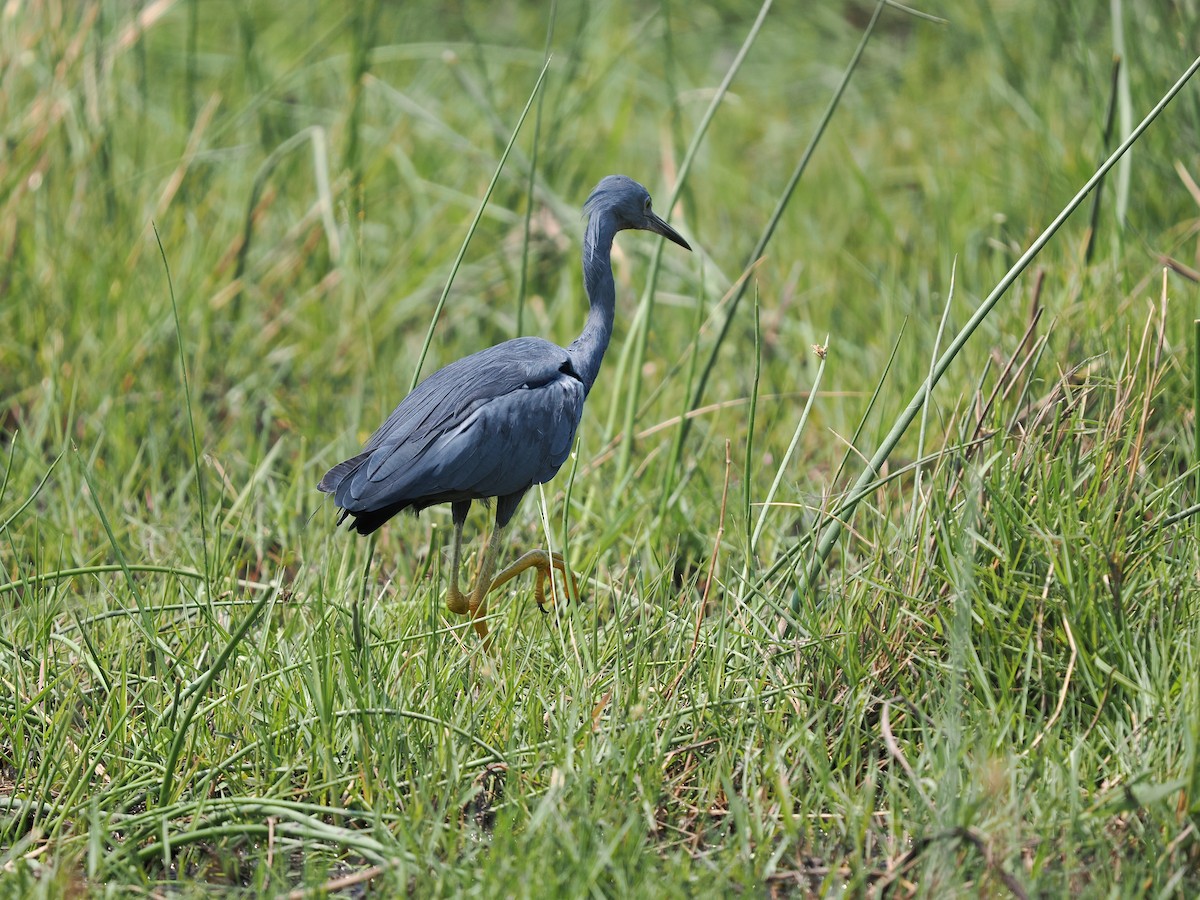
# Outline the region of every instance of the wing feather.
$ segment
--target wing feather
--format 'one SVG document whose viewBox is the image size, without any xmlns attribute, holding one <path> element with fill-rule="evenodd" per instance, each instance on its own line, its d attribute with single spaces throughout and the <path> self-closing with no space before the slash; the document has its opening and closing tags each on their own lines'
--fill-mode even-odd
<svg viewBox="0 0 1200 900">
<path fill-rule="evenodd" d="M 449 365 L 427 378 L 398 406 L 357 455 L 333 467 L 320 482 L 319 489 L 334 494 L 336 504 L 352 514 L 383 510 L 419 509 L 441 501 L 516 495 L 553 477 L 569 455 L 587 392 L 572 370 L 567 351 L 539 338 L 521 338 L 492 347 Z"/>
</svg>

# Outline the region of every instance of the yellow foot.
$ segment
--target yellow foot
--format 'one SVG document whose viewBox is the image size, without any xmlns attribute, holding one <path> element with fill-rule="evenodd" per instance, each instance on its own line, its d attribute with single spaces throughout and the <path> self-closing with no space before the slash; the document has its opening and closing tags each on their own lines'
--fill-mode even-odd
<svg viewBox="0 0 1200 900">
<path fill-rule="evenodd" d="M 546 606 L 545 583 L 549 578 L 553 590 L 552 569 L 558 569 L 565 578 L 569 578 L 563 557 L 558 553 L 549 553 L 545 550 L 535 549 L 527 552 L 495 576 L 488 590 L 493 591 L 518 575 L 531 568 L 537 568 L 537 579 L 535 583 L 535 600 L 543 613 L 547 612 Z M 579 597 L 578 585 L 574 578 L 570 577 L 572 592 Z"/>
<path fill-rule="evenodd" d="M 490 649 L 490 643 L 487 625 L 483 618 L 486 613 L 486 593 L 474 591 L 469 595 L 463 594 L 456 584 L 452 584 L 447 588 L 446 604 L 449 611 L 458 615 L 470 616 L 473 627 L 485 644 L 485 649 Z"/>
<path fill-rule="evenodd" d="M 470 609 L 468 597 L 461 592 L 456 583 L 451 583 L 447 591 L 446 602 L 448 609 L 453 613 L 460 615 L 466 615 L 470 613 Z"/>
<path fill-rule="evenodd" d="M 446 601 L 449 611 L 456 614 L 469 616 L 474 630 L 483 641 L 485 650 L 491 650 L 491 641 L 488 635 L 488 627 L 483 618 L 486 612 L 486 593 L 479 593 L 475 591 L 469 596 L 462 593 L 456 584 L 452 583 L 448 588 Z"/>
<path fill-rule="evenodd" d="M 527 552 L 489 581 L 479 579 L 469 594 L 462 593 L 453 581 L 447 589 L 446 601 L 449 611 L 456 614 L 469 616 L 473 627 L 484 643 L 485 649 L 491 650 L 491 641 L 485 617 L 487 612 L 487 595 L 530 568 L 537 569 L 537 578 L 535 582 L 535 599 L 542 613 L 548 612 L 545 584 L 550 579 L 552 590 L 554 586 L 552 570 L 557 569 L 568 579 L 565 561 L 560 554 L 538 549 Z M 579 595 L 578 585 L 573 577 L 568 577 L 575 596 Z M 482 567 L 488 569 L 490 564 Z"/>
</svg>

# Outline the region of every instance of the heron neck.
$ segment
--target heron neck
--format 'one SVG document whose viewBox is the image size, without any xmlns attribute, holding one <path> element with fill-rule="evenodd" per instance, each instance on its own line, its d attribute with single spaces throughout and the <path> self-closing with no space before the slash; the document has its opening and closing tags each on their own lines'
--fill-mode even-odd
<svg viewBox="0 0 1200 900">
<path fill-rule="evenodd" d="M 611 265 L 611 247 L 617 229 L 611 215 L 597 213 L 590 217 L 585 234 L 583 249 L 583 265 L 585 289 L 589 298 L 590 307 L 583 331 L 568 349 L 574 368 L 589 393 L 598 375 L 602 360 L 611 338 L 614 323 L 615 287 Z"/>
</svg>

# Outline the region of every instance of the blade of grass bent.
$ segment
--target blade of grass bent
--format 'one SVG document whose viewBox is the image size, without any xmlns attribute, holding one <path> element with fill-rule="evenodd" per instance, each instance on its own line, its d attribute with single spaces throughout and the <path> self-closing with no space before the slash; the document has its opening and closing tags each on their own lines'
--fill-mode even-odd
<svg viewBox="0 0 1200 900">
<path fill-rule="evenodd" d="M 24 512 L 37 498 L 48 482 L 56 467 L 63 457 L 65 451 L 61 451 L 51 463 L 38 484 L 28 497 L 7 519 L 0 523 L 0 534 L 4 533 Z M 7 487 L 16 451 L 14 433 L 14 440 L 4 478 L 0 486 L 0 502 L 2 500 Z M 0 594 L 5 590 L 6 585 L 0 585 Z"/>
<path fill-rule="evenodd" d="M 184 746 L 191 732 L 191 724 L 208 689 L 216 678 L 226 667 L 236 649 L 267 605 L 273 601 L 279 591 L 274 588 L 262 596 L 254 605 L 231 635 L 226 645 L 210 667 L 197 679 L 185 687 L 179 699 L 191 698 L 182 719 L 176 724 L 174 734 L 164 762 L 163 778 L 159 793 L 159 805 L 164 806 L 173 799 L 175 768 Z"/>
<path fill-rule="evenodd" d="M 759 292 L 756 285 L 754 300 L 754 367 L 746 432 L 744 466 L 742 481 L 743 497 L 743 520 L 748 533 L 752 510 L 754 436 L 756 431 L 757 413 L 762 366 L 761 308 Z M 753 549 L 752 541 L 746 545 L 747 559 L 751 556 Z"/>
<path fill-rule="evenodd" d="M 750 254 L 746 268 L 750 268 L 764 253 L 800 179 L 805 171 L 844 93 L 874 30 L 887 0 L 879 0 L 871 18 L 815 131 L 790 177 L 763 232 Z M 745 281 L 732 299 L 689 403 L 690 408 L 695 409 L 700 405 L 719 352 L 728 334 L 737 308 L 749 285 Z M 691 420 L 685 420 L 681 426 L 681 442 L 685 441 L 691 426 Z"/>
<path fill-rule="evenodd" d="M 791 604 L 793 612 L 798 611 L 802 596 L 811 591 L 829 556 L 861 499 L 891 453 L 924 405 L 930 392 L 947 370 L 972 335 L 1017 278 L 1040 252 L 1094 188 L 1117 163 L 1200 68 L 1200 57 L 1197 58 L 1134 130 L 1096 171 L 1051 223 L 1017 261 L 985 299 L 939 359 L 936 365 L 914 395 L 849 492 L 849 501 L 828 524 L 820 535 L 810 563 L 802 575 Z"/>
<path fill-rule="evenodd" d="M 195 421 L 181 324 L 170 268 L 162 241 L 155 224 L 151 223 L 166 275 L 171 302 L 179 355 L 180 373 L 183 388 L 193 455 L 193 467 L 196 480 L 199 518 L 205 578 L 206 599 L 211 602 L 212 594 L 211 585 L 208 580 L 212 572 L 209 553 L 208 516 L 198 437 Z"/>
<path fill-rule="evenodd" d="M 1193 368 L 1192 372 L 1193 392 L 1193 410 L 1194 430 L 1193 463 L 1200 463 L 1200 318 L 1193 321 Z M 1197 487 L 1200 488 L 1200 469 L 1197 469 Z"/>
<path fill-rule="evenodd" d="M 617 471 L 620 476 L 628 471 L 632 456 L 634 424 L 639 401 L 642 368 L 646 352 L 650 318 L 658 273 L 665 239 L 658 239 L 642 299 L 635 315 L 633 340 L 624 345 L 618 369 L 621 376 L 631 378 L 628 392 L 614 391 L 614 399 L 626 394 L 626 408 L 623 423 L 623 433 L 626 437 L 622 444 Z M 739 50 L 714 94 L 694 134 L 681 162 L 669 200 L 665 208 L 668 212 L 675 206 L 690 171 L 694 159 L 716 113 L 761 30 L 774 0 L 764 0 L 757 16 Z M 628 361 L 632 349 L 632 362 Z"/>
<path fill-rule="evenodd" d="M 930 376 L 934 369 L 948 322 L 954 298 L 957 266 L 957 255 L 951 266 L 950 286 L 935 338 L 933 350 L 930 360 Z M 918 435 L 917 452 L 917 459 L 922 458 L 925 454 L 926 438 L 929 406 L 925 404 L 922 409 L 921 418 Z M 919 465 L 914 472 L 913 494 L 918 503 L 922 496 L 922 469 Z"/>
<path fill-rule="evenodd" d="M 540 144 L 542 116 L 546 92 L 540 92 L 535 113 L 534 130 L 528 168 L 528 177 L 526 185 L 526 207 L 523 225 L 522 251 L 517 299 L 516 322 L 516 334 L 522 335 L 526 296 L 528 285 L 529 255 L 532 219 L 534 208 L 537 170 Z M 553 0 L 549 11 L 544 56 L 547 64 L 552 56 L 551 49 L 557 14 L 557 1 Z"/>
<path fill-rule="evenodd" d="M 818 355 L 819 363 L 805 405 L 788 446 L 777 469 L 773 480 L 761 505 L 761 509 L 750 540 L 750 557 L 752 558 L 761 536 L 776 495 L 786 473 L 807 423 L 815 400 L 819 393 L 819 387 L 825 370 L 830 337 L 826 335 L 822 350 Z"/>
<path fill-rule="evenodd" d="M 504 151 L 501 156 L 484 196 L 468 229 L 458 253 L 453 263 L 445 285 L 434 310 L 418 359 L 409 388 L 410 393 L 420 381 L 421 371 L 456 274 L 462 263 L 473 234 L 476 230 L 523 124 L 539 92 L 552 59 L 547 58 Z"/>
</svg>

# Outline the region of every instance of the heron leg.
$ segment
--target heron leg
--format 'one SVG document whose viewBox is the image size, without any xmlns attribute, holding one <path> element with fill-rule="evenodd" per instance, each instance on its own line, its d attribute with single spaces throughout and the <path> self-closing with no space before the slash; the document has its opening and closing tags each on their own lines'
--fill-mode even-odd
<svg viewBox="0 0 1200 900">
<path fill-rule="evenodd" d="M 552 570 L 556 568 L 567 576 L 565 561 L 560 554 L 538 549 L 529 551 L 494 575 L 497 560 L 514 502 L 510 501 L 509 508 L 497 507 L 497 520 L 480 560 L 474 584 L 466 596 L 459 590 L 457 578 L 460 562 L 462 533 L 470 501 L 453 503 L 452 512 L 455 529 L 455 537 L 452 555 L 452 576 L 446 603 L 452 612 L 469 615 L 475 630 L 484 643 L 485 648 L 490 647 L 489 632 L 486 620 L 488 594 L 530 568 L 537 569 L 538 575 L 535 585 L 535 599 L 542 611 L 546 611 L 545 581 L 549 578 L 553 587 Z M 572 585 L 578 595 L 578 588 L 572 579 Z"/>
<path fill-rule="evenodd" d="M 454 538 L 452 554 L 450 582 L 447 594 L 447 605 L 450 611 L 459 615 L 467 615 L 470 611 L 469 598 L 461 592 L 458 586 L 458 578 L 460 566 L 463 531 L 470 501 L 452 504 L 452 516 L 454 527 Z"/>
<path fill-rule="evenodd" d="M 502 570 L 493 578 L 489 590 L 494 590 L 523 572 L 531 568 L 536 568 L 538 575 L 535 585 L 535 599 L 543 613 L 546 612 L 545 582 L 549 579 L 553 588 L 552 569 L 557 569 L 563 573 L 564 579 L 569 577 L 563 556 L 556 552 L 552 553 L 542 549 L 534 549 L 527 552 Z M 574 593 L 578 596 L 578 584 L 571 578 Z"/>
<path fill-rule="evenodd" d="M 505 527 L 497 526 L 493 530 L 485 549 L 468 603 L 468 611 L 472 620 L 472 624 L 480 638 L 484 641 L 485 648 L 490 647 L 488 636 L 488 627 L 485 619 L 487 608 L 487 595 L 495 584 L 492 578 Z"/>
</svg>

